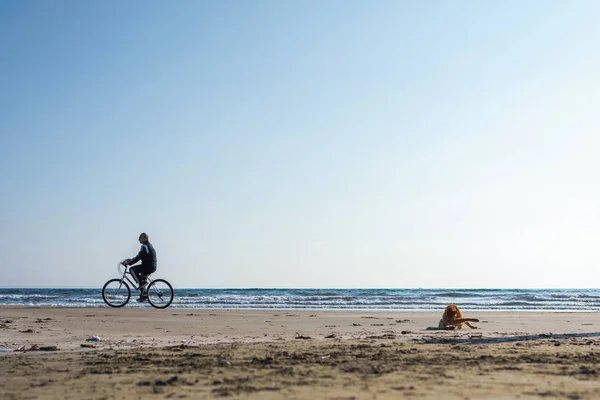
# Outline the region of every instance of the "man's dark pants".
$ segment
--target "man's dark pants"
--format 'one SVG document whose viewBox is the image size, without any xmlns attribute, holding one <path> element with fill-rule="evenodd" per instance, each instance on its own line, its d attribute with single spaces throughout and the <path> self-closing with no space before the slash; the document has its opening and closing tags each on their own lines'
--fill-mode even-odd
<svg viewBox="0 0 600 400">
<path fill-rule="evenodd" d="M 140 284 L 144 282 L 145 282 L 145 277 L 149 275 L 154 272 L 155 272 L 155 268 L 145 266 L 141 264 L 140 265 L 136 265 L 132 267 L 130 267 L 130 270 L 137 281 L 139 285 Z"/>
</svg>

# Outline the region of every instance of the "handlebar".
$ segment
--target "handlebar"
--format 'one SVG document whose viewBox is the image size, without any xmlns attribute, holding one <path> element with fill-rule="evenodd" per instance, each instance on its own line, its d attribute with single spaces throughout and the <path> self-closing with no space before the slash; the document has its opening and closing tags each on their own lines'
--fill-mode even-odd
<svg viewBox="0 0 600 400">
<path fill-rule="evenodd" d="M 119 272 L 121 274 L 127 270 L 131 265 L 124 263 L 128 260 L 126 259 L 122 259 L 124 260 L 119 261 L 117 265 L 117 269 Z M 122 269 L 123 267 L 124 269 L 124 270 Z"/>
</svg>

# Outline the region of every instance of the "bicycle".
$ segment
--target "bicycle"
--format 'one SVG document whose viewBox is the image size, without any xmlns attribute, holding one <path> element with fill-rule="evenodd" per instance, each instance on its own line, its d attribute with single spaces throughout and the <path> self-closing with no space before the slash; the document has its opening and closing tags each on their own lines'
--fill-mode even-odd
<svg viewBox="0 0 600 400">
<path fill-rule="evenodd" d="M 122 278 L 111 279 L 104 284 L 102 291 L 102 295 L 105 303 L 111 307 L 118 308 L 125 306 L 129 301 L 131 297 L 131 290 L 130 285 L 142 295 L 143 286 L 138 287 L 135 279 L 131 279 L 128 274 L 134 276 L 129 269 L 131 266 L 127 265 L 123 265 L 123 260 L 117 264 L 117 269 Z M 169 282 L 163 279 L 150 280 L 150 274 L 145 277 L 147 281 L 147 299 L 151 306 L 158 309 L 162 309 L 166 308 L 172 303 L 174 296 L 173 288 Z"/>
</svg>

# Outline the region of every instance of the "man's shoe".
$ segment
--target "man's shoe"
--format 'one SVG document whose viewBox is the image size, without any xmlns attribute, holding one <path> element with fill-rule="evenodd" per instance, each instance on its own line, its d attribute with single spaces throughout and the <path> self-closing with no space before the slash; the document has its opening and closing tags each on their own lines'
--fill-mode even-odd
<svg viewBox="0 0 600 400">
<path fill-rule="evenodd" d="M 144 302 L 148 300 L 148 296 L 146 295 L 140 295 L 140 297 L 135 301 L 140 302 Z"/>
</svg>

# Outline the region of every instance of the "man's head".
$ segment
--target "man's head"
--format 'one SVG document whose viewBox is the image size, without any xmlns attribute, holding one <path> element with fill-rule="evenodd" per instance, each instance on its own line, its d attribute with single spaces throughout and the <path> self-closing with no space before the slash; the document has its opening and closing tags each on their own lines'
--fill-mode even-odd
<svg viewBox="0 0 600 400">
<path fill-rule="evenodd" d="M 147 242 L 148 240 L 148 235 L 145 233 L 141 233 L 139 237 L 139 242 L 143 244 Z"/>
</svg>

